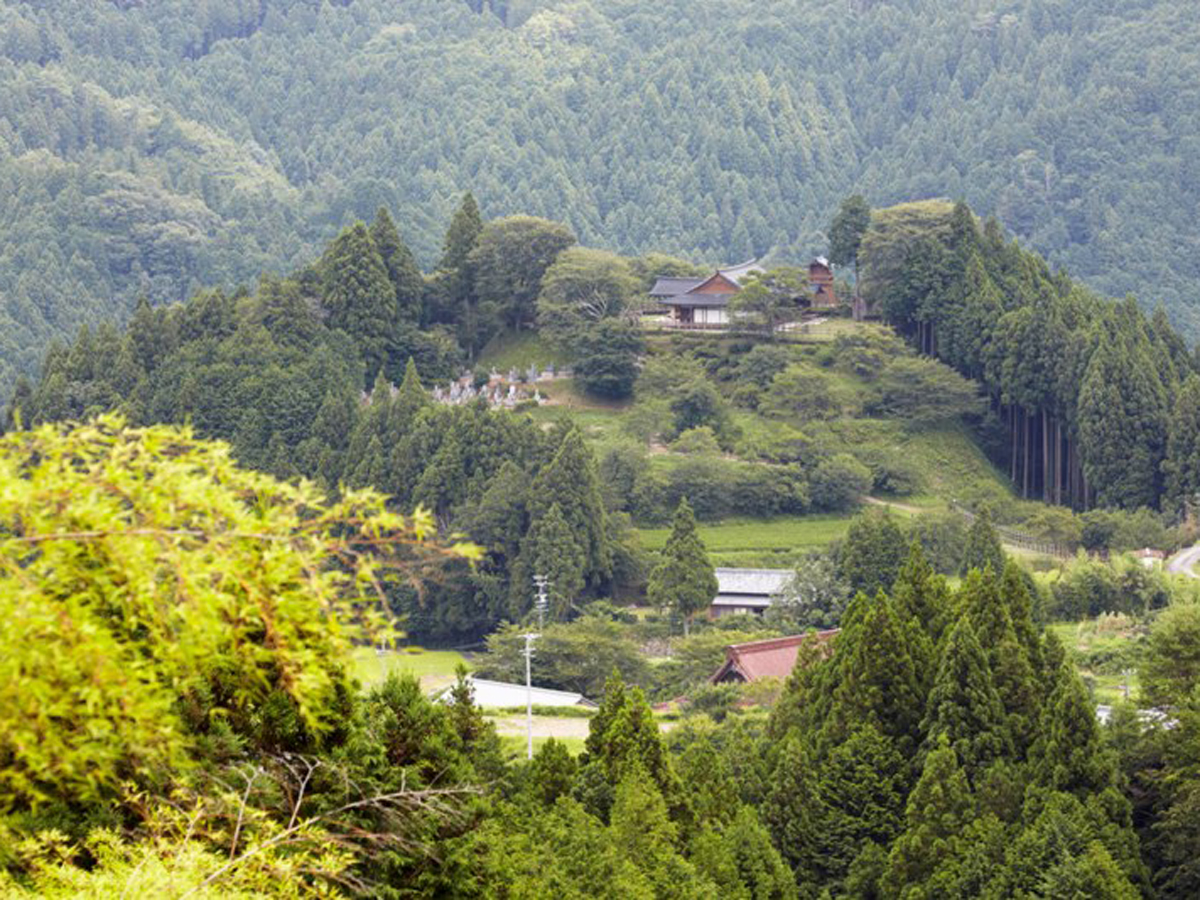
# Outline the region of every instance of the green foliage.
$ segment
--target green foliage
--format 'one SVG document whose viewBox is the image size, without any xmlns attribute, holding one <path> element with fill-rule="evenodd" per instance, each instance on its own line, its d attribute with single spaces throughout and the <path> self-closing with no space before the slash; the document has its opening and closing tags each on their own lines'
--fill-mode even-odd
<svg viewBox="0 0 1200 900">
<path fill-rule="evenodd" d="M 869 510 L 861 515 L 853 522 L 839 551 L 839 573 L 852 593 L 862 592 L 872 596 L 876 592 L 890 590 L 907 556 L 908 543 L 895 519 L 888 513 Z"/>
<path fill-rule="evenodd" d="M 691 619 L 710 605 L 717 594 L 718 584 L 702 542 L 696 532 L 695 518 L 687 500 L 683 499 L 676 510 L 670 535 L 662 552 L 661 561 L 651 573 L 647 589 L 648 601 L 661 608 L 672 610 L 683 619 L 686 631 Z"/>
<path fill-rule="evenodd" d="M 581 329 L 574 334 L 572 342 L 573 370 L 575 379 L 585 392 L 603 398 L 615 400 L 625 399 L 631 396 L 638 376 L 638 358 L 643 346 L 642 336 L 635 325 L 613 320 L 604 320 L 590 327 Z"/>
<path fill-rule="evenodd" d="M 856 272 L 859 252 L 863 238 L 871 222 L 871 209 L 864 197 L 858 193 L 843 200 L 829 227 L 829 259 L 835 265 L 854 265 Z"/>
<path fill-rule="evenodd" d="M 566 343 L 581 327 L 591 325 L 608 318 L 618 318 L 624 314 L 636 290 L 637 286 L 628 261 L 610 252 L 580 247 L 570 247 L 562 252 L 547 270 L 541 280 L 541 290 L 537 300 L 537 325 L 542 332 Z"/>
<path fill-rule="evenodd" d="M 536 303 L 544 275 L 562 251 L 574 244 L 576 239 L 570 229 L 558 223 L 527 216 L 514 216 L 489 222 L 485 225 L 468 259 L 474 274 L 474 290 L 479 303 L 482 327 L 488 336 L 502 329 L 519 330 L 533 324 L 536 316 Z"/>
<path fill-rule="evenodd" d="M 1193 698 L 1200 681 L 1200 607 L 1194 604 L 1177 604 L 1163 611 L 1152 628 L 1139 671 L 1144 696 L 1150 704 L 1167 706 L 1179 706 Z"/>
<path fill-rule="evenodd" d="M 165 770 L 181 766 L 197 735 L 230 728 L 259 747 L 298 750 L 318 746 L 341 728 L 350 689 L 341 662 L 358 617 L 354 573 L 330 569 L 337 521 L 361 517 L 362 537 L 408 526 L 403 518 L 383 512 L 378 494 L 353 494 L 326 510 L 310 488 L 292 488 L 235 467 L 226 449 L 170 428 L 128 429 L 120 420 L 106 419 L 70 432 L 50 426 L 5 438 L 0 456 L 6 471 L 4 576 L 6 685 L 16 692 L 5 701 L 4 807 L 68 799 L 92 802 L 111 795 L 123 778 L 156 779 Z M 304 543 L 281 555 L 276 546 L 302 534 Z M 430 533 L 428 520 L 417 519 L 418 536 Z M 108 737 L 82 740 L 89 732 Z"/>
<path fill-rule="evenodd" d="M 959 375 L 947 366 L 930 359 L 902 357 L 891 361 L 883 368 L 878 377 L 878 400 L 869 406 L 870 411 L 900 419 L 909 427 L 927 426 L 981 412 L 982 403 L 978 395 L 978 386 Z"/>
<path fill-rule="evenodd" d="M 848 453 L 840 453 L 820 462 L 813 471 L 810 483 L 810 497 L 815 508 L 824 511 L 843 511 L 856 509 L 872 486 L 872 474 L 868 468 Z"/>
<path fill-rule="evenodd" d="M 344 331 L 361 348 L 366 364 L 366 377 L 368 384 L 383 366 L 398 319 L 395 290 L 389 278 L 389 272 L 368 230 L 360 223 L 342 233 L 330 246 L 321 264 L 331 327 Z"/>
<path fill-rule="evenodd" d="M 646 663 L 629 631 L 613 621 L 585 615 L 570 623 L 549 623 L 542 631 L 532 663 L 532 681 L 539 686 L 579 692 L 588 697 L 595 697 L 600 693 L 608 676 L 615 670 L 637 684 L 645 681 Z M 488 654 L 480 659 L 477 671 L 480 677 L 522 684 L 524 680 L 523 629 L 515 625 L 506 625 L 487 637 Z"/>
<path fill-rule="evenodd" d="M 985 512 L 975 517 L 968 532 L 962 558 L 962 571 L 964 575 L 972 569 L 982 570 L 990 568 L 993 573 L 999 573 L 1004 569 L 1005 555 L 998 536 L 992 525 L 990 516 Z"/>
<path fill-rule="evenodd" d="M 794 267 L 783 267 L 750 276 L 729 303 L 730 314 L 749 324 L 758 326 L 768 335 L 773 335 L 780 325 L 794 317 L 798 307 L 797 300 L 805 295 L 807 287 L 807 278 L 804 272 Z"/>
</svg>

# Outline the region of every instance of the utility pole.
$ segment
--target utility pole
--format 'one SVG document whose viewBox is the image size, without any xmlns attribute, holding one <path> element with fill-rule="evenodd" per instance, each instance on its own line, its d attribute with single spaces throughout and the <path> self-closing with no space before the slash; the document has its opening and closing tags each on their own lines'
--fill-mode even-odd
<svg viewBox="0 0 1200 900">
<path fill-rule="evenodd" d="M 544 620 L 546 612 L 548 608 L 548 587 L 550 583 L 547 576 L 535 574 L 533 577 L 533 581 L 537 589 L 537 598 L 535 602 L 535 608 L 538 614 L 539 630 L 544 629 Z"/>
<path fill-rule="evenodd" d="M 541 634 L 527 633 L 523 635 L 525 642 L 525 647 L 523 652 L 525 657 L 527 700 L 527 758 L 532 761 L 533 755 L 532 699 L 531 678 L 531 661 L 533 653 L 533 641 L 538 638 Z"/>
</svg>

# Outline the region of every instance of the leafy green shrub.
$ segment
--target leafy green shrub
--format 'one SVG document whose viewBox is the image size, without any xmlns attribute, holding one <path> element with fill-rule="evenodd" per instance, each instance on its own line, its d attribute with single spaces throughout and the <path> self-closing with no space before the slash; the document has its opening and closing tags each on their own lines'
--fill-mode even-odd
<svg viewBox="0 0 1200 900">
<path fill-rule="evenodd" d="M 810 486 L 812 502 L 815 508 L 825 511 L 842 511 L 855 508 L 861 503 L 861 499 L 872 487 L 873 479 L 870 470 L 852 456 L 843 453 L 821 462 L 812 473 Z"/>
<path fill-rule="evenodd" d="M 731 684 L 707 684 L 691 692 L 688 698 L 686 706 L 688 712 L 705 714 L 710 716 L 715 722 L 721 723 L 734 708 L 740 698 L 740 685 Z"/>
<path fill-rule="evenodd" d="M 700 426 L 683 431 L 671 444 L 671 449 L 680 453 L 703 455 L 719 453 L 721 448 L 711 427 L 707 426 Z"/>
</svg>

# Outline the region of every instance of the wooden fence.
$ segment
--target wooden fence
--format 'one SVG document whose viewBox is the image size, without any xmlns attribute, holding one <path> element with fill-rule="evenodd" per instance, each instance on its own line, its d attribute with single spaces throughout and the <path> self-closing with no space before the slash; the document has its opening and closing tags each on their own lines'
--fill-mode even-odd
<svg viewBox="0 0 1200 900">
<path fill-rule="evenodd" d="M 1067 545 L 1037 537 L 1013 528 L 992 524 L 1002 543 L 1021 549 L 1062 559 L 1070 559 L 1075 555 L 1073 550 Z M 969 524 L 973 524 L 978 516 L 958 503 L 953 501 L 949 504 L 952 510 L 963 517 Z"/>
</svg>

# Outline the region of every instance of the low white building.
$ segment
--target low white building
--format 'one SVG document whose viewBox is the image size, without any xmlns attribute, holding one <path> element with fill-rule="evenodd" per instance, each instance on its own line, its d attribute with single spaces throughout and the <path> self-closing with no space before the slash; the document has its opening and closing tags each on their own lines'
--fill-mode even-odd
<svg viewBox="0 0 1200 900">
<path fill-rule="evenodd" d="M 530 698 L 534 706 L 555 707 L 581 706 L 588 708 L 596 708 L 597 704 L 577 693 L 536 687 L 527 690 L 525 685 L 492 681 L 468 676 L 468 681 L 472 687 L 474 703 L 482 709 L 491 709 L 524 707 Z M 437 694 L 434 702 L 449 702 L 451 688 L 446 688 Z"/>
</svg>

